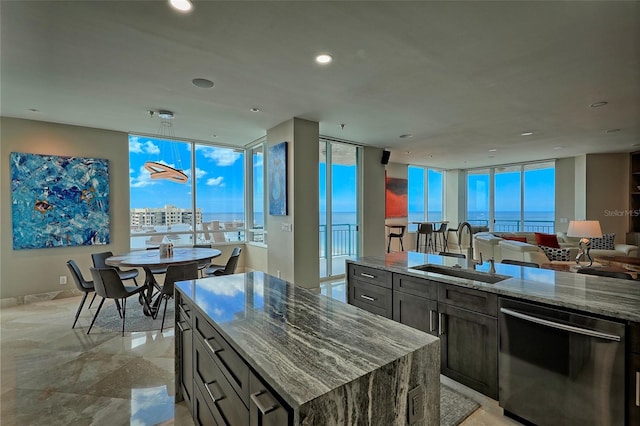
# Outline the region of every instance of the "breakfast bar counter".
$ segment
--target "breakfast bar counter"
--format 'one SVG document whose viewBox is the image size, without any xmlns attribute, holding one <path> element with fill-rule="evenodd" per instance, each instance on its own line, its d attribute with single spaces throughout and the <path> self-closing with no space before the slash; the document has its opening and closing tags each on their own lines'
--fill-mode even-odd
<svg viewBox="0 0 640 426">
<path fill-rule="evenodd" d="M 439 340 L 428 334 L 321 295 L 261 272 L 252 272 L 176 283 L 176 382 L 177 402 L 183 396 L 192 408 L 195 423 L 205 423 L 209 415 L 219 424 L 308 424 L 439 425 Z"/>
</svg>

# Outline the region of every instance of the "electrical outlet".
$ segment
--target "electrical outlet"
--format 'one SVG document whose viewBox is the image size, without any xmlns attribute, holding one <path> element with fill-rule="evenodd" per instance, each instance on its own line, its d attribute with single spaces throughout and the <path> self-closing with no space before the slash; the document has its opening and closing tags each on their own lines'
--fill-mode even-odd
<svg viewBox="0 0 640 426">
<path fill-rule="evenodd" d="M 422 385 L 418 385 L 418 386 L 408 392 L 408 421 L 409 425 L 413 425 L 424 418 L 424 395 Z"/>
<path fill-rule="evenodd" d="M 277 277 L 280 278 L 281 278 L 281 274 L 280 270 L 277 270 Z"/>
<path fill-rule="evenodd" d="M 67 276 L 60 276 L 59 279 L 59 284 L 62 285 L 66 285 L 67 283 Z"/>
</svg>

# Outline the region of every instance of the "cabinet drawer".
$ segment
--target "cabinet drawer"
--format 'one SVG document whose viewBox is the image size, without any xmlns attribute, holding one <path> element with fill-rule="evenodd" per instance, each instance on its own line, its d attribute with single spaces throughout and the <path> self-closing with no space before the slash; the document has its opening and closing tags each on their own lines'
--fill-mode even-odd
<svg viewBox="0 0 640 426">
<path fill-rule="evenodd" d="M 258 377 L 251 373 L 250 376 L 250 391 L 251 395 L 250 410 L 250 426 L 286 426 L 291 424 L 293 416 L 291 409 L 278 398 Z"/>
<path fill-rule="evenodd" d="M 220 417 L 222 422 L 217 422 L 226 425 L 247 425 L 249 421 L 249 410 L 243 401 L 236 393 L 233 388 L 212 358 L 208 350 L 200 340 L 194 341 L 194 380 L 203 395 L 207 405 L 216 418 Z"/>
<path fill-rule="evenodd" d="M 495 317 L 497 316 L 497 295 L 494 294 L 458 286 L 440 283 L 438 298 L 439 302 L 481 313 Z"/>
<path fill-rule="evenodd" d="M 353 264 L 349 264 L 349 281 L 353 278 L 357 280 L 374 284 L 388 288 L 392 288 L 392 273 L 388 271 Z"/>
<path fill-rule="evenodd" d="M 431 280 L 398 274 L 393 274 L 393 290 L 418 296 L 433 300 L 437 300 L 438 290 L 438 282 L 431 281 Z"/>
<path fill-rule="evenodd" d="M 194 401 L 192 414 L 194 422 L 196 426 L 214 426 L 223 425 L 222 420 L 218 417 L 217 419 L 211 411 L 203 394 L 198 385 L 194 385 L 194 396 L 193 401 Z"/>
<path fill-rule="evenodd" d="M 195 325 L 196 337 L 193 342 L 201 340 L 202 345 L 214 360 L 229 382 L 246 405 L 248 405 L 249 399 L 249 369 L 240 356 L 231 347 L 209 322 L 198 313 L 195 317 Z"/>
<path fill-rule="evenodd" d="M 389 318 L 392 316 L 392 290 L 383 287 L 358 280 L 352 279 L 349 283 L 349 289 L 348 302 L 353 305 L 361 308 L 373 313 Z"/>
</svg>

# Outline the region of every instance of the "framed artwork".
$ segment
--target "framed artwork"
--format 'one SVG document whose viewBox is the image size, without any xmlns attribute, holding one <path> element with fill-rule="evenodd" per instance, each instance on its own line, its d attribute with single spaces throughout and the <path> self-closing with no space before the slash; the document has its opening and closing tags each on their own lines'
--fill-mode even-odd
<svg viewBox="0 0 640 426">
<path fill-rule="evenodd" d="M 385 198 L 385 218 L 401 218 L 408 217 L 408 179 L 392 178 L 385 176 L 386 183 Z"/>
<path fill-rule="evenodd" d="M 288 214 L 287 207 L 287 142 L 282 142 L 268 148 L 268 163 L 267 167 L 269 199 L 269 215 L 284 216 Z"/>
<path fill-rule="evenodd" d="M 13 246 L 14 250 L 106 244 L 110 243 L 109 190 L 108 160 L 102 159 L 33 154 L 12 152 L 10 158 Z"/>
</svg>

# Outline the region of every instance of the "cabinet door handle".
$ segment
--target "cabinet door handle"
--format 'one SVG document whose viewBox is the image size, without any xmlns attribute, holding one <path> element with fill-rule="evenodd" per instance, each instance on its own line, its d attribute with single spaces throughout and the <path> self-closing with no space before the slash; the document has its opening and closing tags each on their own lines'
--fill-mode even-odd
<svg viewBox="0 0 640 426">
<path fill-rule="evenodd" d="M 190 310 L 188 311 L 184 310 L 182 306 L 179 306 L 179 310 L 181 314 L 181 316 L 189 318 L 190 316 L 191 315 L 187 312 L 190 312 Z"/>
<path fill-rule="evenodd" d="M 376 299 L 372 297 L 365 295 L 360 295 L 361 298 L 369 301 L 375 301 Z"/>
<path fill-rule="evenodd" d="M 640 407 L 640 371 L 637 371 L 636 374 L 636 406 Z"/>
<path fill-rule="evenodd" d="M 433 332 L 435 330 L 434 321 L 434 315 L 435 311 L 431 310 L 429 310 L 429 332 Z"/>
<path fill-rule="evenodd" d="M 213 354 L 217 354 L 219 352 L 223 350 L 224 349 L 220 347 L 216 348 L 215 349 L 209 341 L 211 339 L 205 339 L 204 342 L 205 344 L 208 348 Z"/>
<path fill-rule="evenodd" d="M 183 328 L 183 327 L 181 322 L 177 322 L 177 325 L 180 331 L 180 332 L 184 333 L 186 331 L 190 330 L 190 328 L 185 328 L 187 329 Z"/>
<path fill-rule="evenodd" d="M 444 314 L 440 312 L 439 314 L 438 333 L 439 336 L 445 334 L 444 327 L 445 320 L 445 316 Z"/>
<path fill-rule="evenodd" d="M 263 390 L 250 395 L 251 399 L 255 404 L 263 416 L 275 410 L 279 406 L 273 401 L 272 397 L 269 405 L 264 405 L 258 397 L 262 395 L 266 395 L 269 396 L 267 392 Z"/>
<path fill-rule="evenodd" d="M 377 278 L 374 275 L 366 273 L 360 273 L 360 275 L 367 278 L 373 279 Z"/>
<path fill-rule="evenodd" d="M 221 400 L 225 398 L 225 396 L 222 392 L 217 384 L 217 383 L 214 379 L 214 381 L 207 383 L 205 383 L 205 388 L 209 396 L 213 402 L 216 402 Z M 216 397 L 214 397 L 213 393 L 210 388 L 214 386 L 214 384 L 218 391 L 218 393 L 222 396 Z"/>
</svg>

